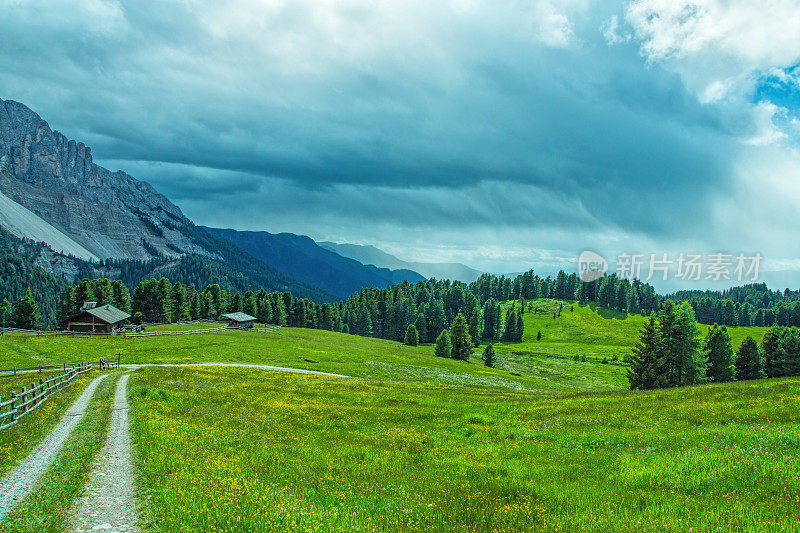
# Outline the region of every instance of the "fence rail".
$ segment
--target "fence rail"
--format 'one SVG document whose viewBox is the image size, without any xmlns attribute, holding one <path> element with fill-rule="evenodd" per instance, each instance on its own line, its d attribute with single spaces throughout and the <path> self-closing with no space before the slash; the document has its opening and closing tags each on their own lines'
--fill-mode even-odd
<svg viewBox="0 0 800 533">
<path fill-rule="evenodd" d="M 225 325 L 220 327 L 191 330 L 174 331 L 128 332 L 120 331 L 112 333 L 101 333 L 66 331 L 48 331 L 26 330 L 15 328 L 5 328 L 5 332 L 13 333 L 17 335 L 58 336 L 73 336 L 104 337 L 115 336 L 128 338 L 183 335 L 205 334 L 222 332 L 231 329 L 238 329 Z M 283 326 L 273 325 L 261 327 L 254 327 L 253 330 L 261 332 L 266 332 L 279 329 Z M 165 325 L 180 325 L 180 323 Z"/>
<path fill-rule="evenodd" d="M 22 387 L 19 394 L 11 393 L 10 399 L 4 401 L 0 397 L 0 431 L 17 423 L 19 419 L 33 411 L 43 403 L 52 395 L 62 390 L 78 376 L 92 369 L 92 362 L 74 364 L 70 369 L 59 375 L 46 380 L 40 378 L 38 384 L 32 383 L 29 389 Z"/>
</svg>

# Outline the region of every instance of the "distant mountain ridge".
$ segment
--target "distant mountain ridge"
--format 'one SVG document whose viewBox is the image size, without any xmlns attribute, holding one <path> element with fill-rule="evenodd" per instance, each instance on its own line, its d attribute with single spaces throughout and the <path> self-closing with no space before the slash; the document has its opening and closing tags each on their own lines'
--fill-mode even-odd
<svg viewBox="0 0 800 533">
<path fill-rule="evenodd" d="M 354 259 L 346 257 L 319 245 L 309 237 L 290 233 L 273 234 L 265 231 L 241 231 L 230 229 L 203 227 L 206 231 L 215 236 L 223 238 L 240 247 L 256 258 L 268 263 L 281 271 L 290 272 L 295 278 L 320 288 L 343 299 L 364 287 L 382 287 L 407 280 L 412 283 L 426 279 L 418 273 L 408 269 L 393 270 L 372 265 L 365 265 Z"/>
<path fill-rule="evenodd" d="M 381 287 L 407 280 L 414 283 L 424 277 L 409 269 L 392 269 L 364 264 L 319 246 L 310 238 L 298 235 L 206 229 L 195 225 L 177 206 L 147 183 L 120 171 L 113 172 L 94 163 L 90 148 L 55 131 L 38 114 L 19 102 L 0 99 L 0 227 L 17 237 L 47 244 L 34 249 L 39 256 L 32 261 L 39 267 L 70 281 L 88 273 L 121 278 L 132 284 L 148 277 L 163 275 L 202 287 L 207 283 L 219 283 L 234 291 L 262 287 L 269 290 L 290 291 L 297 297 L 306 297 L 316 301 L 331 301 L 348 296 L 362 288 Z"/>
<path fill-rule="evenodd" d="M 478 279 L 482 272 L 469 267 L 460 263 L 433 263 L 404 261 L 371 245 L 360 245 L 345 243 L 336 243 L 323 241 L 317 243 L 322 247 L 365 264 L 374 265 L 381 268 L 396 269 L 404 269 L 417 272 L 426 278 L 449 279 L 469 283 Z"/>
</svg>

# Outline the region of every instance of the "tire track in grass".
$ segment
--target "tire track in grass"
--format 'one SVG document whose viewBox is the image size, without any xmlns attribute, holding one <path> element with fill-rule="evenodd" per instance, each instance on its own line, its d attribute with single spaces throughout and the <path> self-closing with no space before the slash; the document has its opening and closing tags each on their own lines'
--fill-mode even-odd
<svg viewBox="0 0 800 533">
<path fill-rule="evenodd" d="M 136 531 L 136 507 L 134 477 L 134 470 L 131 454 L 131 441 L 129 427 L 129 407 L 127 396 L 129 373 L 120 378 L 116 389 L 113 413 L 107 441 L 102 451 L 97 457 L 84 494 L 75 504 L 71 530 L 76 532 L 98 531 L 126 533 Z"/>
<path fill-rule="evenodd" d="M 53 461 L 72 431 L 82 418 L 91 399 L 99 384 L 107 376 L 103 375 L 98 377 L 90 383 L 66 414 L 64 418 L 29 456 L 0 480 L 0 522 L 9 513 L 14 506 L 30 494 L 36 482 Z"/>
</svg>

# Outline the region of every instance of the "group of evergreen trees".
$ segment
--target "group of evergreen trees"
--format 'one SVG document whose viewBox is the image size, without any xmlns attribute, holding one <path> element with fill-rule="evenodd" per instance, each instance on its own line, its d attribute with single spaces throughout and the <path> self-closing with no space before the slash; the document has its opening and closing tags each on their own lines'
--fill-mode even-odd
<svg viewBox="0 0 800 533">
<path fill-rule="evenodd" d="M 771 291 L 764 283 L 750 284 L 721 291 L 680 291 L 668 297 L 675 301 L 690 301 L 698 321 L 705 324 L 718 324 L 730 326 L 763 326 L 770 327 L 775 325 L 800 327 L 800 291 L 792 291 L 787 288 L 783 291 Z"/>
<path fill-rule="evenodd" d="M 31 289 L 29 287 L 23 296 L 19 297 L 13 304 L 5 299 L 0 302 L 0 319 L 3 328 L 35 329 L 41 320 L 41 316 L 39 307 L 32 295 Z"/>
<path fill-rule="evenodd" d="M 715 325 L 710 328 L 702 345 L 693 309 L 687 301 L 676 303 L 667 299 L 658 313 L 654 313 L 643 327 L 637 344 L 630 359 L 629 380 L 631 389 L 654 389 L 709 382 L 724 382 L 772 377 L 800 376 L 800 328 L 775 326 L 766 333 L 760 348 L 752 337 L 746 337 L 734 354 L 730 335 L 725 325 Z"/>
</svg>

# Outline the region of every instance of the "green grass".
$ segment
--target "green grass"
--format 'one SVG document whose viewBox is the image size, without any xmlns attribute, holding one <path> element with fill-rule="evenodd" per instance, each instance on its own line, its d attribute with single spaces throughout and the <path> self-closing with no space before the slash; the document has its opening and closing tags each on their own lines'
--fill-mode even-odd
<svg viewBox="0 0 800 533">
<path fill-rule="evenodd" d="M 152 531 L 410 531 L 713 531 L 724 530 L 771 531 L 795 529 L 800 517 L 800 410 L 800 379 L 770 380 L 659 391 L 588 394 L 557 398 L 524 392 L 428 383 L 401 383 L 285 375 L 242 369 L 144 369 L 131 376 L 132 425 L 147 522 Z"/>
<path fill-rule="evenodd" d="M 497 343 L 495 347 L 504 352 L 566 358 L 585 357 L 591 361 L 612 360 L 615 356 L 619 361 L 624 360 L 638 340 L 638 333 L 645 321 L 646 317 L 600 308 L 593 304 L 580 305 L 576 303 L 564 302 L 561 316 L 553 319 L 553 311 L 557 311 L 560 302 L 556 300 L 540 299 L 531 302 L 536 308 L 548 311 L 543 313 L 526 312 L 524 316 L 525 330 L 522 343 Z M 728 327 L 735 351 L 747 335 L 751 336 L 759 343 L 769 328 L 761 327 Z M 701 334 L 704 338 L 710 326 L 700 325 Z M 537 342 L 537 334 L 540 330 L 543 338 Z"/>
<path fill-rule="evenodd" d="M 480 349 L 476 351 L 469 363 L 434 357 L 432 345 L 409 347 L 397 342 L 302 328 L 284 328 L 267 333 L 227 331 L 216 334 L 135 338 L 39 337 L 6 335 L 0 339 L 0 363 L 21 365 L 68 362 L 86 357 L 116 359 L 119 352 L 122 363 L 183 363 L 216 362 L 251 363 L 290 367 L 362 377 L 476 385 L 558 392 L 619 389 L 625 386 L 623 368 L 607 365 L 589 370 L 585 363 L 554 361 L 543 358 L 528 358 L 522 361 L 514 355 L 502 359 L 497 369 L 486 368 L 480 360 Z"/>
<path fill-rule="evenodd" d="M 69 408 L 83 391 L 87 385 L 98 373 L 88 372 L 77 377 L 75 381 L 59 392 L 53 395 L 31 413 L 25 416 L 16 424 L 0 432 L 0 476 L 2 476 L 26 457 L 45 437 L 62 418 Z M 49 375 L 48 373 L 28 373 L 15 376 L 7 376 L 0 378 L 0 393 L 4 398 L 8 398 L 12 389 L 18 393 L 21 386 L 29 387 L 32 382 Z"/>
<path fill-rule="evenodd" d="M 70 435 L 54 461 L 41 477 L 32 493 L 12 510 L 0 524 L 0 532 L 57 532 L 64 531 L 68 520 L 73 502 L 81 493 L 91 471 L 94 458 L 106 443 L 108 426 L 111 420 L 114 394 L 119 372 L 115 372 L 112 376 L 106 377 L 97 388 L 83 418 Z"/>
</svg>

